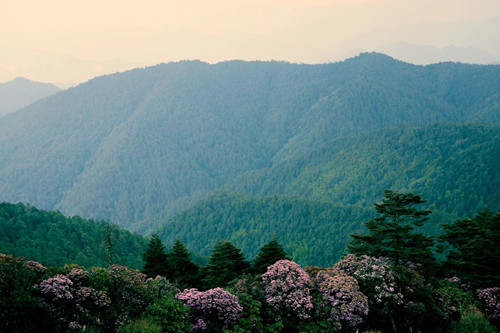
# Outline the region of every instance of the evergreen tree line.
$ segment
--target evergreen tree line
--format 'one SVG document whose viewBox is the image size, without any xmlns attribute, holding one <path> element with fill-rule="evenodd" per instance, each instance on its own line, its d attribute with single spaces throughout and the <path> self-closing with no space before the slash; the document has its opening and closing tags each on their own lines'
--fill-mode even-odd
<svg viewBox="0 0 500 333">
<path fill-rule="evenodd" d="M 225 286 L 230 282 L 244 274 L 263 274 L 269 266 L 280 260 L 290 259 L 280 243 L 274 238 L 269 242 L 261 247 L 260 251 L 251 264 L 245 257 L 241 250 L 229 241 L 217 242 L 207 264 L 202 267 L 194 262 L 184 244 L 177 239 L 170 251 L 166 251 L 166 248 L 157 234 L 153 234 L 143 257 L 144 265 L 142 272 L 151 277 L 162 276 L 173 282 L 180 288 L 196 288 L 207 289 Z"/>
</svg>

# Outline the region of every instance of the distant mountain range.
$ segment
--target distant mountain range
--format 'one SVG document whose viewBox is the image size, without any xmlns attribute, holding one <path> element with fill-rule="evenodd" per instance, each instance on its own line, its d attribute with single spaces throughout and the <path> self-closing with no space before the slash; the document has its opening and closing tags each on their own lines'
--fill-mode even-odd
<svg viewBox="0 0 500 333">
<path fill-rule="evenodd" d="M 71 87 L 95 77 L 137 67 L 140 65 L 136 63 L 123 61 L 119 59 L 112 59 L 103 61 L 99 61 L 79 58 L 68 54 L 54 53 L 43 51 L 12 48 L 7 48 L 0 45 L 0 82 L 13 80 L 13 76 L 18 77 L 25 77 L 35 81 L 45 82 L 49 82 L 61 88 L 65 89 Z"/>
<path fill-rule="evenodd" d="M 32 103 L 39 99 L 46 97 L 60 91 L 60 89 L 52 84 L 36 82 L 23 78 L 18 78 L 4 83 L 0 83 L 0 117 L 8 113 L 15 111 Z"/>
<path fill-rule="evenodd" d="M 183 210 L 192 209 L 204 212 L 189 220 L 191 245 L 199 242 L 200 249 L 220 237 L 244 240 L 236 236 L 255 232 L 243 226 L 250 220 L 232 217 L 207 199 L 219 190 L 243 193 L 245 202 L 257 200 L 251 207 L 263 207 L 278 223 L 292 223 L 290 217 L 273 213 L 266 199 L 277 195 L 301 207 L 304 216 L 309 216 L 306 208 L 325 202 L 335 206 L 340 225 L 351 220 L 353 225 L 330 231 L 344 233 L 335 247 L 337 255 L 349 231 L 359 227 L 374 202 L 380 200 L 384 189 L 417 191 L 430 201 L 426 204 L 444 218 L 468 217 L 485 206 L 500 211 L 500 177 L 498 173 L 500 142 L 500 67 L 446 63 L 424 66 L 411 65 L 378 53 L 367 53 L 338 63 L 311 65 L 271 62 L 230 61 L 212 65 L 197 61 L 170 63 L 99 77 L 44 99 L 0 119 L 0 201 L 23 202 L 45 209 L 58 209 L 67 214 L 108 220 L 128 229 L 147 233 L 163 228 L 164 240 L 172 235 L 187 240 L 189 236 L 181 232 Z M 310 236 L 317 230 L 316 237 L 329 237 L 325 227 L 318 224 L 318 228 L 288 239 L 287 246 L 304 244 L 304 259 L 311 255 Z M 285 225 L 275 228 L 267 227 L 263 214 L 253 244 L 257 244 L 271 233 L 289 230 Z M 231 210 L 241 194 L 228 194 L 224 206 Z M 206 230 L 201 223 L 205 217 L 221 227 Z M 342 211 L 342 207 L 354 207 L 355 215 Z"/>
<path fill-rule="evenodd" d="M 469 47 L 467 48 L 451 45 L 441 48 L 428 45 L 419 45 L 400 42 L 401 43 L 386 44 L 378 47 L 374 50 L 389 55 L 394 58 L 415 64 L 424 64 L 422 65 L 444 62 L 457 62 L 473 64 L 500 64 L 500 55 L 495 55 L 476 48 Z"/>
</svg>

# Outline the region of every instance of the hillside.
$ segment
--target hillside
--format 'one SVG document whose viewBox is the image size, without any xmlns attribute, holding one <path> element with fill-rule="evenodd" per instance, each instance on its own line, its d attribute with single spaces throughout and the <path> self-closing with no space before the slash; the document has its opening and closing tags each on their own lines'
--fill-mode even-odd
<svg viewBox="0 0 500 333">
<path fill-rule="evenodd" d="M 166 244 L 173 244 L 177 238 L 198 255 L 209 257 L 217 240 L 229 240 L 241 249 L 248 260 L 252 260 L 257 254 L 261 245 L 268 243 L 275 235 L 293 260 L 303 265 L 318 265 L 326 267 L 333 265 L 343 253 L 350 234 L 362 229 L 362 223 L 373 216 L 370 210 L 352 206 L 345 206 L 326 201 L 314 201 L 296 197 L 282 197 L 278 196 L 256 197 L 226 192 L 217 192 L 193 207 L 177 215 L 164 224 L 158 233 Z"/>
<path fill-rule="evenodd" d="M 500 181 L 496 167 L 500 161 L 500 125 L 478 125 L 432 124 L 419 127 L 398 127 L 337 139 L 299 158 L 290 159 L 270 168 L 246 173 L 227 186 L 228 190 L 254 194 L 253 196 L 226 192 L 219 192 L 175 216 L 163 225 L 159 233 L 165 242 L 172 243 L 178 238 L 196 253 L 208 256 L 215 240 L 232 240 L 251 260 L 260 246 L 276 235 L 294 260 L 304 265 L 328 266 L 340 258 L 351 233 L 363 229 L 362 224 L 376 214 L 372 203 L 380 201 L 384 189 L 420 193 L 426 201 L 425 207 L 434 211 L 421 231 L 434 236 L 442 233 L 441 224 L 451 222 L 460 217 L 471 217 L 486 206 L 495 211 L 499 211 Z"/>
<path fill-rule="evenodd" d="M 52 84 L 36 82 L 23 78 L 17 78 L 15 79 L 4 83 L 0 83 L 0 117 L 8 113 L 15 111 L 32 103 L 40 99 L 49 96 L 61 90 Z"/>
<path fill-rule="evenodd" d="M 48 266 L 57 266 L 61 267 L 67 264 L 74 263 L 90 268 L 94 266 L 108 266 L 108 226 L 107 222 L 83 219 L 77 216 L 66 217 L 57 211 L 45 211 L 21 203 L 13 204 L 2 202 L 0 206 L 0 253 L 24 257 L 28 260 L 34 260 Z M 113 251 L 113 262 L 135 268 L 142 268 L 143 263 L 142 256 L 146 248 L 146 240 L 141 236 L 121 229 L 115 225 L 111 225 L 111 236 Z"/>
<path fill-rule="evenodd" d="M 500 178 L 498 174 L 498 166 L 500 162 L 500 125 L 460 124 L 442 123 L 415 127 L 406 126 L 379 130 L 365 134 L 335 139 L 321 147 L 302 156 L 279 163 L 270 168 L 245 173 L 226 186 L 229 190 L 264 196 L 269 195 L 299 195 L 313 199 L 327 199 L 337 203 L 371 207 L 373 203 L 379 200 L 382 192 L 386 189 L 410 191 L 423 194 L 424 198 L 428 200 L 429 208 L 451 214 L 456 217 L 472 217 L 479 210 L 487 206 L 494 211 L 500 211 Z"/>
<path fill-rule="evenodd" d="M 305 156 L 334 139 L 398 125 L 420 125 L 438 122 L 498 122 L 500 92 L 500 66 L 482 66 L 447 63 L 427 66 L 416 66 L 397 61 L 381 54 L 364 54 L 343 62 L 320 65 L 303 65 L 278 62 L 253 62 L 231 61 L 212 65 L 196 61 L 164 64 L 100 77 L 42 100 L 20 111 L 0 118 L 0 200 L 12 202 L 22 201 L 44 209 L 59 209 L 65 214 L 109 220 L 131 230 L 145 231 L 154 229 L 176 213 L 190 206 L 244 174 L 265 172 Z M 346 195 L 340 192 L 329 197 Z M 251 185 L 238 184 L 242 189 Z M 356 198 L 344 200 L 353 203 Z"/>
</svg>

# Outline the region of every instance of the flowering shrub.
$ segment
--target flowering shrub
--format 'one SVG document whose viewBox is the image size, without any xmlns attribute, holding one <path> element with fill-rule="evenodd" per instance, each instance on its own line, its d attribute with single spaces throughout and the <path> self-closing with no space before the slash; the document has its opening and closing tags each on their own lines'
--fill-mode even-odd
<svg viewBox="0 0 500 333">
<path fill-rule="evenodd" d="M 35 261 L 26 261 L 24 264 L 24 266 L 34 272 L 39 274 L 43 274 L 46 272 L 47 268 L 41 264 Z"/>
<path fill-rule="evenodd" d="M 202 330 L 210 330 L 214 331 L 226 329 L 237 321 L 241 316 L 243 309 L 238 302 L 238 297 L 220 288 L 209 289 L 203 292 L 199 291 L 195 288 L 191 288 L 177 294 L 176 298 L 181 301 L 190 308 L 191 314 L 192 330 L 196 332 Z"/>
<path fill-rule="evenodd" d="M 340 261 L 333 267 L 343 271 L 347 274 L 354 277 L 359 283 L 361 291 L 368 296 L 371 302 L 376 303 L 382 303 L 391 302 L 399 305 L 403 303 L 403 294 L 396 292 L 396 281 L 393 272 L 392 265 L 389 259 L 383 257 L 377 258 L 364 255 L 358 257 L 349 253 L 345 258 Z"/>
<path fill-rule="evenodd" d="M 491 319 L 495 324 L 500 325 L 500 288 L 496 287 L 492 287 L 494 288 L 489 288 L 477 290 L 477 296 L 481 303 L 485 312 Z"/>
<path fill-rule="evenodd" d="M 52 301 L 67 300 L 72 300 L 74 297 L 70 290 L 73 283 L 69 278 L 63 275 L 57 275 L 53 277 L 40 282 L 39 286 L 40 292 L 50 300 Z"/>
<path fill-rule="evenodd" d="M 267 303 L 281 311 L 286 317 L 294 316 L 300 319 L 306 319 L 311 317 L 311 312 L 313 308 L 312 298 L 310 294 L 311 280 L 310 276 L 297 264 L 289 260 L 281 260 L 268 267 L 267 272 L 262 275 L 262 282 Z"/>
<path fill-rule="evenodd" d="M 316 287 L 322 297 L 322 306 L 328 310 L 328 320 L 333 321 L 333 330 L 339 331 L 346 327 L 353 327 L 362 323 L 364 318 L 368 313 L 368 300 L 366 296 L 359 291 L 359 285 L 355 278 L 348 275 L 344 272 L 336 269 L 329 269 L 318 272 L 314 277 L 313 280 Z"/>
<path fill-rule="evenodd" d="M 88 285 L 89 281 L 89 274 L 86 270 L 78 268 L 74 268 L 65 276 L 68 278 L 72 281 L 75 287 L 78 286 Z"/>
</svg>

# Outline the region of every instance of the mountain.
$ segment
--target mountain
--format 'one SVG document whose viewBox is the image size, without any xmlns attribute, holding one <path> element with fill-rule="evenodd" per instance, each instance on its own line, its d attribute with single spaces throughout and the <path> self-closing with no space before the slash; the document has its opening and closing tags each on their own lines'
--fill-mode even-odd
<svg viewBox="0 0 500 333">
<path fill-rule="evenodd" d="M 142 268 L 143 263 L 142 256 L 146 249 L 147 244 L 145 239 L 141 236 L 121 229 L 115 225 L 108 226 L 107 222 L 83 219 L 78 216 L 66 217 L 58 211 L 44 211 L 22 203 L 14 204 L 3 202 L 0 206 L 0 227 L 2 231 L 0 235 L 0 253 L 24 257 L 28 260 L 35 260 L 47 266 L 56 266 L 60 267 L 72 263 L 82 265 L 88 268 L 95 266 L 107 266 L 109 255 L 107 235 L 111 235 L 113 262 L 135 268 Z"/>
<path fill-rule="evenodd" d="M 485 66 L 448 63 L 416 67 L 381 54 L 369 53 L 338 63 L 315 65 L 294 64 L 281 62 L 254 62 L 230 61 L 212 65 L 197 61 L 170 63 L 99 77 L 44 99 L 0 119 L 0 200 L 29 203 L 43 209 L 59 209 L 65 214 L 109 220 L 125 228 L 142 232 L 154 230 L 177 213 L 192 206 L 211 193 L 252 172 L 259 174 L 301 158 L 338 138 L 360 135 L 379 129 L 400 126 L 417 126 L 439 122 L 461 123 L 479 121 L 487 123 L 498 122 L 500 92 L 500 66 Z"/>
<path fill-rule="evenodd" d="M 482 50 L 470 47 L 459 47 L 451 45 L 441 48 L 429 45 L 419 45 L 400 42 L 398 43 L 388 44 L 382 45 L 376 48 L 376 51 L 386 54 L 397 59 L 415 64 L 430 64 L 442 62 L 459 62 L 473 64 L 492 64 L 500 62 L 500 55 L 494 55 Z"/>
<path fill-rule="evenodd" d="M 0 81 L 7 81 L 11 80 L 15 77 L 28 77 L 33 80 L 44 82 L 51 82 L 59 87 L 66 88 L 71 87 L 95 77 L 137 67 L 139 64 L 116 59 L 111 59 L 100 61 L 79 58 L 74 56 L 62 53 L 54 53 L 45 51 L 20 48 L 8 48 L 0 45 Z"/>
<path fill-rule="evenodd" d="M 6 83 L 0 83 L 0 117 L 8 113 L 15 111 L 32 103 L 39 99 L 46 97 L 60 91 L 60 89 L 52 84 L 36 82 L 23 78 L 19 77 Z"/>
</svg>

